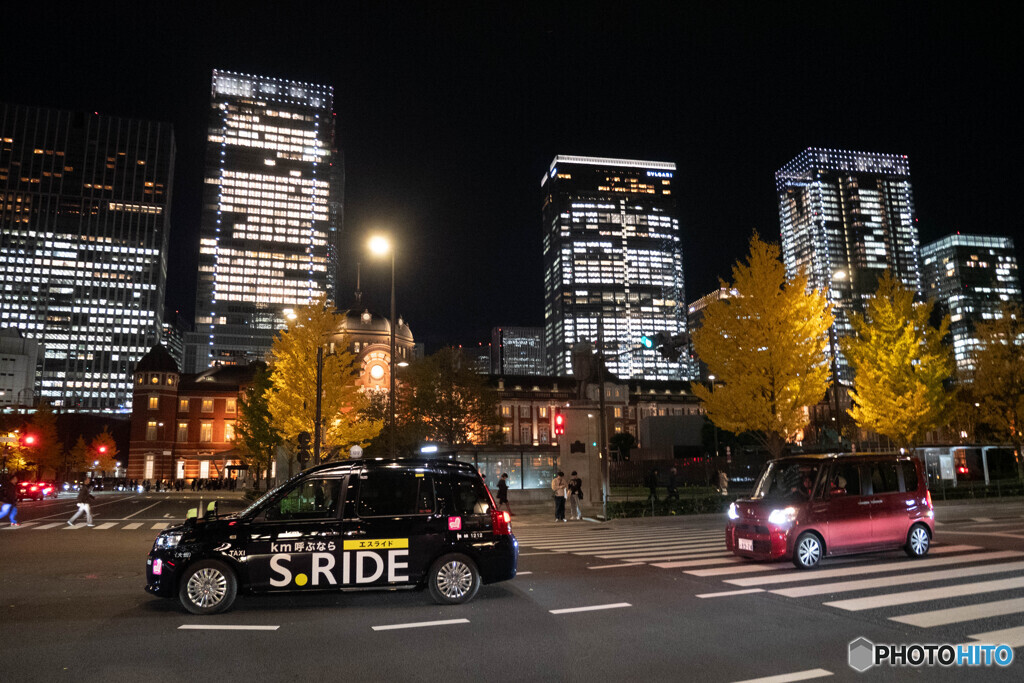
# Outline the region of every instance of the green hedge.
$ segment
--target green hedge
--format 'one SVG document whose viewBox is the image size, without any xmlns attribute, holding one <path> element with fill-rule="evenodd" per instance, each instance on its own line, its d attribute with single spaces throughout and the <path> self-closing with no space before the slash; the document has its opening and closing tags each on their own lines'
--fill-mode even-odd
<svg viewBox="0 0 1024 683">
<path fill-rule="evenodd" d="M 656 502 L 652 505 L 649 501 L 613 501 L 608 504 L 608 518 L 620 518 L 653 516 L 666 516 L 725 512 L 734 498 L 714 494 L 708 496 L 688 498 L 670 501 L 661 500 Z"/>
<path fill-rule="evenodd" d="M 964 483 L 957 487 L 947 486 L 934 486 L 931 490 L 933 501 L 973 499 L 997 499 L 1005 497 L 1018 497 L 1024 495 L 1024 486 L 1017 480 L 1011 480 L 1007 482 L 998 482 L 987 486 Z"/>
</svg>

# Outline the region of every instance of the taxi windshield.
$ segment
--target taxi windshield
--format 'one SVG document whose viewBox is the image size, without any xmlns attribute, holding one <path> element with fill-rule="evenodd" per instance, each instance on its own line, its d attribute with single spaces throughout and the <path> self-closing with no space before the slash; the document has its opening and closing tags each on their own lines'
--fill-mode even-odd
<svg viewBox="0 0 1024 683">
<path fill-rule="evenodd" d="M 819 462 L 783 462 L 775 461 L 768 464 L 758 480 L 751 496 L 752 499 L 781 500 L 796 502 L 810 499 L 819 469 Z"/>
<path fill-rule="evenodd" d="M 239 517 L 246 518 L 252 515 L 268 500 L 278 492 L 306 473 L 303 472 L 296 475 L 274 488 L 268 491 L 239 514 Z"/>
</svg>

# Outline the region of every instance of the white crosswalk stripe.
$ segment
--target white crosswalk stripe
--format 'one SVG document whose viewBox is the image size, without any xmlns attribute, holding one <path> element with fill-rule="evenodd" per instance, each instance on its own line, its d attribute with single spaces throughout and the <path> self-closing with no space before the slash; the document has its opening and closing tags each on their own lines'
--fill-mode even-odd
<svg viewBox="0 0 1024 683">
<path fill-rule="evenodd" d="M 892 552 L 829 558 L 813 571 L 795 570 L 789 562 L 755 562 L 737 557 L 724 548 L 724 532 L 717 529 L 692 530 L 673 526 L 595 530 L 593 526 L 528 530 L 516 535 L 522 547 L 534 550 L 607 559 L 609 564 L 597 563 L 590 569 L 608 569 L 650 566 L 660 569 L 677 570 L 695 578 L 704 579 L 729 589 L 695 592 L 698 598 L 738 600 L 758 599 L 758 595 L 780 598 L 821 601 L 822 607 L 846 611 L 885 610 L 884 619 L 920 628 L 939 628 L 965 623 L 979 625 L 990 619 L 1024 623 L 1024 597 L 1011 593 L 1024 587 L 1024 577 L 1018 576 L 1024 569 L 1024 552 L 1013 550 L 987 550 L 973 544 L 934 544 L 926 558 L 909 559 Z M 975 641 L 1024 644 L 1024 626 L 970 636 Z M 848 599 L 833 599 L 834 594 L 852 594 Z M 959 600 L 955 607 L 947 607 L 951 599 Z M 974 604 L 961 604 L 975 596 Z M 936 587 L 917 587 L 932 582 Z"/>
<path fill-rule="evenodd" d="M 153 530 L 162 530 L 178 522 L 160 522 L 149 524 L 152 522 L 136 522 L 126 523 L 122 520 L 102 522 L 97 521 L 94 527 L 89 528 L 84 521 L 78 520 L 73 527 L 69 525 L 64 521 L 34 521 L 24 522 L 14 529 L 22 529 L 36 531 L 55 530 L 53 529 L 63 530 L 116 531 L 130 531 L 142 529 L 146 531 Z M 6 530 L 12 527 L 0 527 L 0 530 Z"/>
</svg>

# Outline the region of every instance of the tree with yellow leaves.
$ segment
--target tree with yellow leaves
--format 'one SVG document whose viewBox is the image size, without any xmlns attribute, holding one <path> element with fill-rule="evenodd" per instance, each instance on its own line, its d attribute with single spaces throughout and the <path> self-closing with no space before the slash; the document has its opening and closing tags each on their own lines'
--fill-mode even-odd
<svg viewBox="0 0 1024 683">
<path fill-rule="evenodd" d="M 748 260 L 733 267 L 733 283 L 720 285 L 736 290 L 736 296 L 715 301 L 705 309 L 703 323 L 692 335 L 696 353 L 716 378 L 713 390 L 699 383 L 692 384 L 693 392 L 702 400 L 709 418 L 718 426 L 734 433 L 752 432 L 775 457 L 781 456 L 785 442 L 792 440 L 808 423 L 805 407 L 821 401 L 829 385 L 826 333 L 833 320 L 825 295 L 818 290 L 808 291 L 808 279 L 803 272 L 787 281 L 778 245 L 763 242 L 756 233 L 751 240 Z"/>
<path fill-rule="evenodd" d="M 929 323 L 932 303 L 914 303 L 914 292 L 905 287 L 887 271 L 880 277 L 877 291 L 868 304 L 865 316 L 852 312 L 849 317 L 855 336 L 841 341 L 843 352 L 854 372 L 854 384 L 851 394 L 853 405 L 849 413 L 860 427 L 872 430 L 904 447 L 909 447 L 921 438 L 926 431 L 939 425 L 953 398 L 943 385 L 952 375 L 954 367 L 951 349 L 941 342 L 948 332 L 950 321 L 947 315 L 937 330 Z"/>
<path fill-rule="evenodd" d="M 295 318 L 275 338 L 271 351 L 271 362 L 273 390 L 270 394 L 269 405 L 275 428 L 287 441 L 295 442 L 300 432 L 315 433 L 317 349 L 324 348 L 321 402 L 321 457 L 325 460 L 332 449 L 338 447 L 346 454 L 353 445 L 365 446 L 380 432 L 383 422 L 369 418 L 366 411 L 370 401 L 356 383 L 360 367 L 358 357 L 351 351 L 347 335 L 334 345 L 333 353 L 326 345 L 343 320 L 342 316 L 327 306 L 326 297 L 322 296 L 308 305 L 295 309 Z"/>
<path fill-rule="evenodd" d="M 1013 443 L 1017 451 L 1018 476 L 1024 481 L 1024 310 L 1018 305 L 1003 305 L 999 317 L 977 324 L 975 332 L 980 348 L 975 352 L 972 387 L 974 399 L 979 405 L 979 420 L 992 429 L 997 437 Z"/>
<path fill-rule="evenodd" d="M 95 436 L 91 442 L 90 446 L 91 456 L 94 462 L 98 461 L 99 465 L 94 468 L 105 473 L 103 474 L 112 476 L 117 469 L 118 457 L 119 452 L 113 437 L 108 431 L 108 427 L 104 425 L 101 433 Z"/>
</svg>

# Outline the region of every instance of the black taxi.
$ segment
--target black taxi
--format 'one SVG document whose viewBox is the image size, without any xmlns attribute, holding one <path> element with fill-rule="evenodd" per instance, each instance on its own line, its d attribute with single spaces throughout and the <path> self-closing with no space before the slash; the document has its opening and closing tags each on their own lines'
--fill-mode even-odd
<svg viewBox="0 0 1024 683">
<path fill-rule="evenodd" d="M 215 504 L 201 516 L 191 509 L 185 523 L 165 530 L 157 538 L 147 560 L 147 591 L 162 597 L 176 597 L 185 609 L 195 614 L 211 614 L 230 609 L 238 593 L 262 593 L 298 591 L 427 588 L 436 603 L 458 604 L 472 599 L 482 584 L 513 579 L 517 572 L 518 544 L 511 530 L 509 513 L 498 511 L 488 489 L 472 465 L 452 460 L 364 460 L 326 464 L 306 470 L 269 492 L 239 514 L 218 516 Z"/>
</svg>

